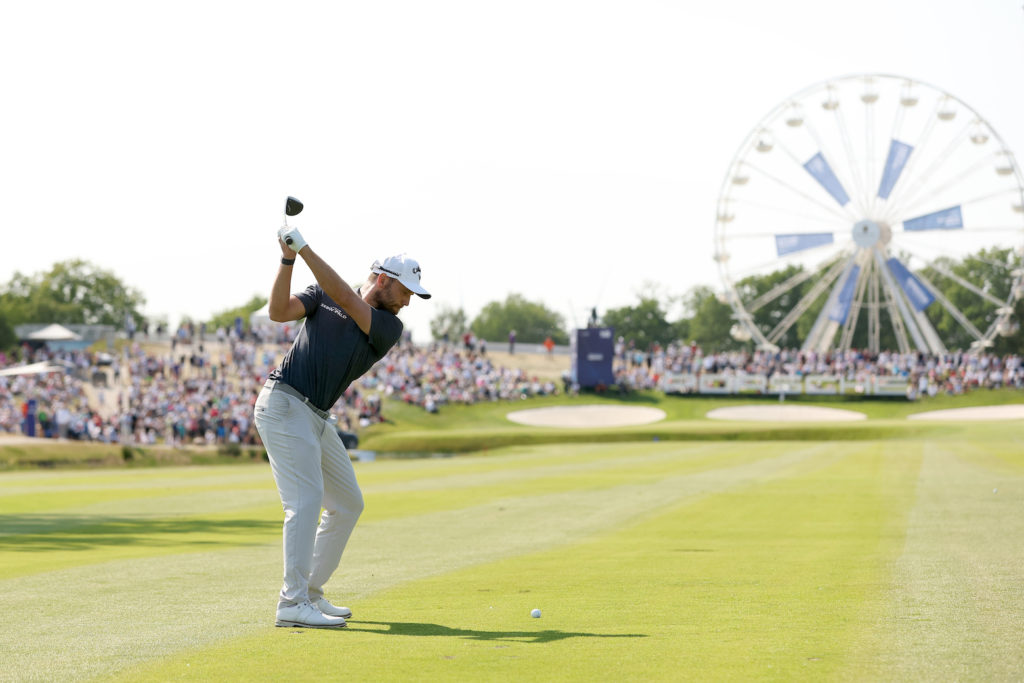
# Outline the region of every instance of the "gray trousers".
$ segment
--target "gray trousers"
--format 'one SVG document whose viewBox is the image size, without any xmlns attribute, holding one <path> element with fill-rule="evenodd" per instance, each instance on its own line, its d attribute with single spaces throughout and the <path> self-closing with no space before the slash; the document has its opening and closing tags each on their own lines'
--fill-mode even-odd
<svg viewBox="0 0 1024 683">
<path fill-rule="evenodd" d="M 284 578 L 280 596 L 280 605 L 296 604 L 308 599 L 315 601 L 323 595 L 323 587 L 338 566 L 349 538 L 364 507 L 364 503 L 351 461 L 332 423 L 314 414 L 301 400 L 278 389 L 263 388 L 254 405 L 254 422 L 267 451 L 285 514 L 283 530 Z"/>
</svg>

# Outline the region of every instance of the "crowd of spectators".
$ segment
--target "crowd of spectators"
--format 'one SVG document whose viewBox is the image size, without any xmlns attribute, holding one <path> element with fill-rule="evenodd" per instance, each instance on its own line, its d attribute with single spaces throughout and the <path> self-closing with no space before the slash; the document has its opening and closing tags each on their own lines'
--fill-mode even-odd
<svg viewBox="0 0 1024 683">
<path fill-rule="evenodd" d="M 171 445 L 218 444 L 259 445 L 259 438 L 252 420 L 252 406 L 269 372 L 274 368 L 288 344 L 219 336 L 209 344 L 177 341 L 161 353 L 148 352 L 138 343 L 132 343 L 114 356 L 83 351 L 55 352 L 45 348 L 23 349 L 21 365 L 46 361 L 62 369 L 44 373 L 0 376 L 0 432 L 97 441 Z M 642 351 L 621 339 L 615 345 L 614 371 L 617 385 L 624 390 L 656 389 L 665 375 L 710 373 L 802 376 L 830 375 L 858 381 L 869 375 L 906 378 L 915 395 L 960 394 L 975 388 L 1024 387 L 1024 362 L 1019 355 L 930 354 L 856 351 L 821 353 L 794 350 L 707 352 L 695 344 L 653 345 Z M 565 377 L 563 386 L 530 375 L 522 369 L 494 364 L 483 346 L 441 341 L 418 347 L 406 338 L 349 390 L 334 407 L 340 429 L 351 431 L 385 420 L 384 398 L 393 398 L 433 413 L 447 405 L 518 400 L 576 390 Z M 0 370 L 15 364 L 0 356 Z"/>
<path fill-rule="evenodd" d="M 521 369 L 495 365 L 480 346 L 465 342 L 462 347 L 453 343 L 436 342 L 424 347 L 417 347 L 407 339 L 399 343 L 360 381 L 363 387 L 378 390 L 388 397 L 395 397 L 409 404 L 420 406 L 429 412 L 438 412 L 442 406 L 452 404 L 474 404 L 482 402 L 518 400 L 536 396 L 552 395 L 558 392 L 557 385 L 549 380 L 543 381 Z"/>
<path fill-rule="evenodd" d="M 615 371 L 617 381 L 632 389 L 651 389 L 659 386 L 659 380 L 667 374 L 693 374 L 712 373 L 762 375 L 769 377 L 777 373 L 789 376 L 829 375 L 855 381 L 871 377 L 904 377 L 917 395 L 959 394 L 971 389 L 1008 387 L 1024 389 L 1024 359 L 1019 355 L 969 354 L 958 351 L 940 355 L 917 352 L 905 353 L 886 351 L 875 353 L 864 350 L 835 351 L 822 353 L 792 349 L 773 351 L 735 351 L 706 353 L 696 344 L 669 344 L 665 348 L 655 343 L 644 352 L 620 338 L 615 345 Z"/>
</svg>

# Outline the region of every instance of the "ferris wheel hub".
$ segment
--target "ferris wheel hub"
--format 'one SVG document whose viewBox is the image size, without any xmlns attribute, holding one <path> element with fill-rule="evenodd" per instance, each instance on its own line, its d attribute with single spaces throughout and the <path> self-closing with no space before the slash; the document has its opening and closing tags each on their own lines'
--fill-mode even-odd
<svg viewBox="0 0 1024 683">
<path fill-rule="evenodd" d="M 859 247 L 866 249 L 872 248 L 879 245 L 884 246 L 888 244 L 892 236 L 891 228 L 886 224 L 866 219 L 857 222 L 853 227 L 852 236 L 855 244 Z"/>
</svg>

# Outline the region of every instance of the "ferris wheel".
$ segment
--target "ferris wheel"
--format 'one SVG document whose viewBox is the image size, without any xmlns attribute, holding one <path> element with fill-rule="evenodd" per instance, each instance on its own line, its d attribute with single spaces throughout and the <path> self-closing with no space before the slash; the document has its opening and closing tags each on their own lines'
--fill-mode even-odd
<svg viewBox="0 0 1024 683">
<path fill-rule="evenodd" d="M 1014 333 L 1020 324 L 1012 317 L 1015 304 L 1024 296 L 1024 180 L 1012 152 L 982 116 L 953 95 L 921 82 L 895 75 L 853 75 L 813 85 L 781 102 L 750 131 L 729 166 L 718 200 L 713 253 L 735 318 L 732 335 L 766 350 L 789 346 L 818 351 L 866 348 L 878 352 L 885 340 L 903 352 L 945 353 L 954 338 L 975 352 L 992 346 L 996 335 Z"/>
</svg>

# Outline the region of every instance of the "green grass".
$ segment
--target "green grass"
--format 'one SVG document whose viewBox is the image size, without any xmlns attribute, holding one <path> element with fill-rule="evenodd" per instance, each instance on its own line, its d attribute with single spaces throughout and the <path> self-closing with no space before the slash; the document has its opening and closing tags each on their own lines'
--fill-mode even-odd
<svg viewBox="0 0 1024 683">
<path fill-rule="evenodd" d="M 0 606 L 11 617 L 0 623 L 4 680 L 317 680 L 358 677 L 369 680 L 1014 680 L 1024 668 L 1024 592 L 1024 455 L 1018 423 L 905 433 L 900 439 L 723 440 L 523 445 L 452 458 L 357 463 L 368 506 L 327 594 L 356 611 L 349 629 L 339 632 L 274 628 L 272 618 L 280 576 L 280 508 L 266 464 L 0 474 Z"/>
<path fill-rule="evenodd" d="M 779 399 L 768 397 L 717 397 L 665 396 L 658 392 L 642 392 L 623 397 L 590 395 L 544 397 L 516 403 L 503 402 L 468 406 L 445 406 L 438 415 L 428 414 L 419 408 L 392 401 L 386 405 L 390 424 L 374 425 L 362 434 L 360 447 L 384 453 L 467 453 L 520 444 L 577 443 L 621 441 L 626 442 L 657 440 L 690 441 L 722 440 L 735 441 L 840 439 L 857 440 L 918 438 L 927 435 L 938 437 L 972 433 L 984 434 L 989 427 L 970 423 L 908 421 L 908 416 L 916 413 L 953 408 L 1024 403 L 1024 393 L 1017 390 L 978 390 L 958 397 L 942 395 L 914 402 L 898 399 L 867 400 L 850 397 L 836 397 L 787 399 L 786 405 L 830 407 L 864 413 L 868 418 L 867 423 L 764 423 L 709 420 L 704 417 L 712 409 L 752 404 L 777 405 Z M 620 403 L 656 407 L 666 412 L 666 418 L 656 423 L 624 428 L 568 429 L 531 427 L 512 423 L 505 416 L 512 410 L 555 406 Z"/>
</svg>

